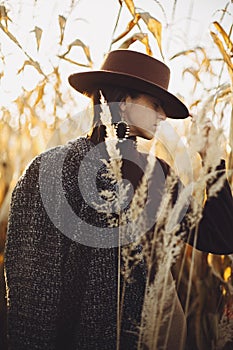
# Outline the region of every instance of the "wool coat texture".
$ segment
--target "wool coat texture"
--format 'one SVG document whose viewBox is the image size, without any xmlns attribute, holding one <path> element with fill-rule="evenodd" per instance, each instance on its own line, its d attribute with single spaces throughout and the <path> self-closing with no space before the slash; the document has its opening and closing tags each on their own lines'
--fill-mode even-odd
<svg viewBox="0 0 233 350">
<path fill-rule="evenodd" d="M 94 146 L 88 137 L 81 137 L 62 146 L 52 148 L 33 159 L 19 180 L 12 194 L 5 253 L 5 264 L 7 291 L 8 317 L 8 333 L 9 349 L 15 350 L 54 349 L 109 350 L 116 349 L 117 329 L 117 315 L 118 257 L 119 252 L 118 241 L 118 225 L 109 225 L 109 218 L 103 208 L 104 195 L 100 196 L 100 189 L 117 191 L 116 185 L 106 175 L 106 167 L 100 159 L 104 157 L 100 145 Z M 207 198 L 198 230 L 197 249 L 218 254 L 228 254 L 233 252 L 233 207 L 231 191 L 226 178 L 222 187 L 215 197 Z M 138 335 L 145 289 L 147 269 L 143 258 L 133 270 L 132 280 L 126 283 L 123 309 L 121 318 L 120 349 L 125 350 L 137 349 Z M 163 194 L 166 177 L 169 172 L 169 167 L 164 161 L 157 159 L 148 195 L 151 199 L 147 212 L 154 218 L 146 224 L 144 231 L 148 231 L 156 224 L 155 219 Z M 131 193 L 133 193 L 141 179 L 146 166 L 146 156 L 136 150 L 132 143 L 122 169 L 123 177 L 132 183 Z M 175 303 L 174 313 L 172 317 L 167 349 L 182 349 L 185 341 L 185 318 L 175 290 L 172 298 Z M 216 177 L 212 182 L 221 176 L 225 176 L 225 162 L 221 160 Z M 184 240 L 190 244 L 194 243 L 194 230 L 188 232 Z M 113 222 L 117 222 L 118 217 L 112 206 L 110 216 Z M 189 210 L 190 202 L 184 211 Z M 126 205 L 122 210 L 128 210 Z M 173 279 L 169 276 L 171 284 Z"/>
</svg>

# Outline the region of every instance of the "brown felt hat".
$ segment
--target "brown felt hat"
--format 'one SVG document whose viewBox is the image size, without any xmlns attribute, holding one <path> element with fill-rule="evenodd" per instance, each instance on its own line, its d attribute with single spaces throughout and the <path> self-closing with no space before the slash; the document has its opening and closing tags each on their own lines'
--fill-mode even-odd
<svg viewBox="0 0 233 350">
<path fill-rule="evenodd" d="M 119 50 L 112 51 L 107 54 L 99 71 L 80 72 L 69 76 L 69 82 L 72 87 L 81 93 L 90 97 L 95 90 L 101 90 L 101 87 L 108 85 L 112 85 L 136 90 L 142 93 L 151 95 L 159 99 L 165 112 L 168 117 L 176 119 L 183 119 L 189 116 L 189 112 L 187 108 L 179 99 L 169 92 L 167 91 L 170 77 L 170 69 L 162 62 L 148 55 L 138 52 L 130 50 L 119 49 Z"/>
</svg>

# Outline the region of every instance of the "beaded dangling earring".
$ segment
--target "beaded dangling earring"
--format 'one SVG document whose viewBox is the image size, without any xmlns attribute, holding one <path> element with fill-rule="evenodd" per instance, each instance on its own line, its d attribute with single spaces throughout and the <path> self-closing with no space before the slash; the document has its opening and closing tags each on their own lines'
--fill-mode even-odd
<svg viewBox="0 0 233 350">
<path fill-rule="evenodd" d="M 119 142 L 122 142 L 129 138 L 130 127 L 126 121 L 120 121 L 114 124 L 116 131 L 117 136 L 119 140 Z"/>
</svg>

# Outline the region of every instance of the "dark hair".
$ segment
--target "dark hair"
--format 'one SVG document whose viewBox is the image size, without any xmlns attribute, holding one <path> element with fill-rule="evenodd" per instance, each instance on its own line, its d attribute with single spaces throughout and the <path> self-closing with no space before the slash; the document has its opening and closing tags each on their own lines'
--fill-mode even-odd
<svg viewBox="0 0 233 350">
<path fill-rule="evenodd" d="M 125 100 L 128 95 L 132 98 L 137 98 L 141 93 L 135 90 L 126 88 L 107 85 L 108 86 L 102 86 L 100 90 L 97 90 L 93 93 L 91 97 L 93 105 L 94 113 L 93 124 L 93 128 L 90 137 L 91 141 L 95 144 L 99 143 L 104 141 L 106 136 L 106 128 L 102 123 L 100 119 L 101 105 L 100 101 L 101 97 L 100 91 L 104 97 L 104 98 L 108 104 L 112 117 L 112 122 L 115 123 L 119 122 L 121 120 L 121 116 L 119 103 Z"/>
</svg>

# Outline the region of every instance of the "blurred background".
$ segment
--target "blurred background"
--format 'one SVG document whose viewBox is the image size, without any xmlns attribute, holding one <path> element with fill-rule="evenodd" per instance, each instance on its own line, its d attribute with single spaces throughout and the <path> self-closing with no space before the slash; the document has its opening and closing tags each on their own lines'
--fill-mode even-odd
<svg viewBox="0 0 233 350">
<path fill-rule="evenodd" d="M 74 72 L 98 69 L 105 53 L 112 49 L 129 48 L 152 55 L 166 63 L 171 69 L 171 80 L 169 90 L 183 100 L 193 114 L 205 121 L 209 117 L 217 129 L 223 130 L 223 143 L 227 164 L 229 183 L 233 186 L 232 176 L 233 162 L 232 152 L 233 146 L 233 125 L 232 98 L 233 84 L 232 1 L 218 0 L 142 0 L 101 0 L 97 1 L 85 0 L 30 0 L 0 1 L 0 198 L 0 348 L 6 350 L 6 307 L 3 262 L 9 206 L 12 190 L 25 168 L 37 154 L 47 149 L 87 133 L 90 127 L 90 120 L 87 116 L 88 99 L 75 91 L 68 85 L 68 76 Z M 182 279 L 179 283 L 179 295 L 184 306 L 188 307 L 188 349 L 232 349 L 233 332 L 232 275 L 232 257 L 193 252 L 191 248 L 186 251 L 185 267 Z M 163 129 L 163 135 L 169 142 L 169 153 L 162 142 L 158 142 L 157 153 L 171 164 L 175 164 L 188 141 L 191 122 L 189 117 L 186 121 L 170 121 L 174 135 Z M 192 290 L 191 297 L 187 306 L 187 287 L 194 255 L 196 264 L 192 271 Z M 192 157 L 193 177 L 198 177 L 199 161 L 198 157 Z M 173 272 L 176 277 L 180 262 L 178 260 Z M 141 147 L 147 149 L 149 145 L 141 143 Z M 189 181 L 184 170 L 183 179 Z"/>
</svg>

